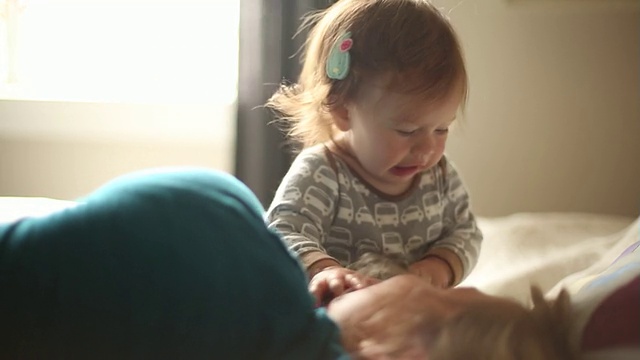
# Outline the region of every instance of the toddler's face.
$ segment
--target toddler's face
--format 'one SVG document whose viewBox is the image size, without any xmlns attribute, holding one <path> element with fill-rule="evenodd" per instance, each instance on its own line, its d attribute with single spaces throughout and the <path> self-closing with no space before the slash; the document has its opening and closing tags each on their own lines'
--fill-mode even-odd
<svg viewBox="0 0 640 360">
<path fill-rule="evenodd" d="M 356 98 L 343 108 L 339 129 L 343 131 L 337 137 L 338 142 L 351 156 L 350 165 L 368 182 L 382 192 L 394 195 L 399 194 L 407 190 L 417 174 L 437 164 L 444 152 L 449 127 L 454 120 L 462 100 L 462 91 L 456 91 L 441 100 L 431 103 L 425 103 L 419 96 L 395 92 L 388 88 L 383 78 L 362 85 L 362 89 Z"/>
</svg>

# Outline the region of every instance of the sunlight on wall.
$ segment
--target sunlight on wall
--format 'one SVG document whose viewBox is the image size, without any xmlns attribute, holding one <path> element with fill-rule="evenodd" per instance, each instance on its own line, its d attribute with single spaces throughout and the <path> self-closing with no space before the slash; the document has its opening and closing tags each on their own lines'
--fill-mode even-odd
<svg viewBox="0 0 640 360">
<path fill-rule="evenodd" d="M 217 143 L 232 148 L 237 88 L 239 26 L 239 0 L 0 0 L 0 136 L 93 141 L 155 141 Z"/>
<path fill-rule="evenodd" d="M 166 0 L 162 1 L 142 0 L 34 0 L 28 1 L 6 0 L 0 2 L 0 9 L 5 25 L 1 34 L 0 51 L 0 73 L 1 77 L 0 98 L 13 99 L 141 103 L 208 103 L 229 104 L 236 100 L 237 79 L 239 0 Z"/>
<path fill-rule="evenodd" d="M 234 151 L 239 21 L 239 0 L 0 0 L 0 195 L 25 196 L 43 196 L 64 199 L 76 199 L 117 176 L 141 169 L 170 166 L 201 166 L 232 172 Z"/>
</svg>

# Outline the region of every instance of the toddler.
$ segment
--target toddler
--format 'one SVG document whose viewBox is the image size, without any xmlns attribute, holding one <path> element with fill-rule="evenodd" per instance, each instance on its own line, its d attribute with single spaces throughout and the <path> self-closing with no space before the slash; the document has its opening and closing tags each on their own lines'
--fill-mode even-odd
<svg viewBox="0 0 640 360">
<path fill-rule="evenodd" d="M 368 252 L 405 259 L 409 270 L 435 286 L 444 288 L 456 285 L 470 272 L 478 259 L 482 237 L 471 211 L 467 192 L 454 166 L 444 154 L 448 132 L 467 98 L 467 76 L 460 46 L 453 29 L 444 15 L 427 0 L 340 0 L 325 10 L 308 16 L 303 24 L 310 29 L 304 49 L 303 67 L 297 83 L 282 85 L 265 105 L 277 114 L 288 135 L 303 146 L 279 187 L 266 215 L 269 226 L 281 233 L 290 249 L 298 255 L 310 279 L 309 288 L 318 301 L 337 296 L 348 290 L 365 287 L 376 281 L 347 267 Z"/>
</svg>

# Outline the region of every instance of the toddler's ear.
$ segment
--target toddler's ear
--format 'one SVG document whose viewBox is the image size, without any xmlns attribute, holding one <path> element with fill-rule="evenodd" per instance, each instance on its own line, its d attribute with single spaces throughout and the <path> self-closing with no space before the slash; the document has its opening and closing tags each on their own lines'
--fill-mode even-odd
<svg viewBox="0 0 640 360">
<path fill-rule="evenodd" d="M 350 128 L 349 111 L 346 105 L 341 104 L 339 105 L 335 105 L 330 111 L 331 115 L 333 118 L 335 126 L 341 131 L 348 131 Z"/>
</svg>

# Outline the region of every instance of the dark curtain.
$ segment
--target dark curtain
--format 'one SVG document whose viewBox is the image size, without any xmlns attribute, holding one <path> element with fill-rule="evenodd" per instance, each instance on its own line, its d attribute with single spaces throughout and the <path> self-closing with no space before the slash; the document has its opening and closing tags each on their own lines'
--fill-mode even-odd
<svg viewBox="0 0 640 360">
<path fill-rule="evenodd" d="M 240 37 L 238 97 L 235 162 L 235 175 L 255 193 L 265 207 L 268 206 L 279 183 L 290 165 L 292 158 L 291 149 L 286 146 L 285 138 L 275 124 L 270 124 L 274 119 L 273 114 L 262 106 L 283 80 L 296 81 L 300 68 L 299 57 L 295 55 L 304 41 L 305 32 L 293 38 L 301 22 L 301 17 L 308 12 L 328 6 L 332 0 L 240 0 Z"/>
</svg>

